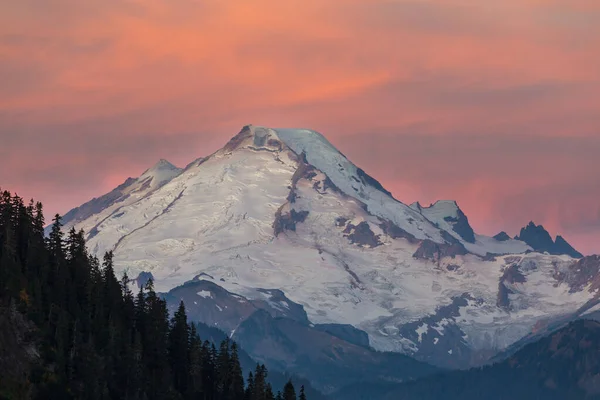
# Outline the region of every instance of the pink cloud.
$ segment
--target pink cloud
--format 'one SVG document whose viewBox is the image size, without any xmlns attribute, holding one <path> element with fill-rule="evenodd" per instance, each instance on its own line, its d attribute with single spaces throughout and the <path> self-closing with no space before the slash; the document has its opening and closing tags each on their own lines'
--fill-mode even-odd
<svg viewBox="0 0 600 400">
<path fill-rule="evenodd" d="M 570 237 L 585 251 L 600 252 L 596 172 L 600 166 L 590 151 L 597 148 L 600 106 L 600 7 L 594 0 L 510 0 L 501 2 L 386 0 L 306 0 L 237 2 L 181 0 L 175 4 L 161 0 L 45 0 L 23 0 L 5 5 L 0 16 L 0 170 L 0 184 L 45 201 L 50 212 L 63 211 L 111 188 L 130 175 L 137 175 L 161 156 L 181 165 L 217 149 L 245 123 L 275 126 L 301 126 L 317 129 L 404 200 L 457 198 L 478 229 L 489 234 L 504 228 L 513 232 L 530 218 Z"/>
</svg>

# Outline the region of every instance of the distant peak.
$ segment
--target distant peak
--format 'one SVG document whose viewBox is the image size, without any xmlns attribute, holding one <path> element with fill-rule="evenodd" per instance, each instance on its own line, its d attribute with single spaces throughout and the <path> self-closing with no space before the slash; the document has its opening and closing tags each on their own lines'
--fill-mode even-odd
<svg viewBox="0 0 600 400">
<path fill-rule="evenodd" d="M 419 206 L 423 210 L 429 210 L 427 211 L 443 214 L 444 216 L 456 218 L 462 212 L 456 201 L 452 200 L 438 200 L 431 204 L 427 207 L 423 207 Z"/>
<path fill-rule="evenodd" d="M 143 173 L 140 177 L 146 177 L 150 175 L 155 175 L 156 172 L 173 171 L 179 171 L 180 169 L 165 159 L 161 159 Z"/>
<path fill-rule="evenodd" d="M 520 240 L 526 243 L 536 251 L 557 255 L 568 255 L 574 258 L 580 258 L 584 256 L 573 248 L 562 236 L 558 235 L 554 241 L 548 232 L 541 224 L 537 225 L 531 220 L 526 227 L 522 228 L 519 234 L 515 239 Z"/>
<path fill-rule="evenodd" d="M 506 232 L 502 231 L 501 232 L 494 236 L 493 238 L 499 241 L 506 241 L 510 240 L 510 237 Z"/>
<path fill-rule="evenodd" d="M 450 224 L 452 231 L 456 232 L 464 241 L 471 243 L 475 243 L 475 234 L 469 223 L 466 215 L 462 211 L 455 200 L 438 200 L 427 208 L 423 208 L 419 211 L 432 221 L 438 224 L 438 226 L 443 222 L 447 224 Z"/>
<path fill-rule="evenodd" d="M 531 232 L 535 231 L 541 233 L 545 233 L 550 237 L 549 233 L 547 231 L 542 224 L 538 225 L 533 221 L 530 221 L 525 227 L 521 229 L 521 232 L 519 236 L 522 236 L 524 232 Z"/>
<path fill-rule="evenodd" d="M 423 207 L 422 206 L 419 201 L 417 201 L 410 204 L 410 208 L 411 208 L 419 212 L 421 211 Z"/>
<path fill-rule="evenodd" d="M 167 160 L 162 158 L 150 169 L 159 169 L 167 168 L 172 169 L 176 169 L 178 168 Z"/>
</svg>

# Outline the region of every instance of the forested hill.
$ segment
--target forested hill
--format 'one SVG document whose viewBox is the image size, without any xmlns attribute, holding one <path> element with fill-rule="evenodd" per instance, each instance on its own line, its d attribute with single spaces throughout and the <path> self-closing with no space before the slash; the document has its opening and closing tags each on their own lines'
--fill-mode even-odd
<svg viewBox="0 0 600 400">
<path fill-rule="evenodd" d="M 494 400 L 557 400 L 600 399 L 600 323 L 592 320 L 577 320 L 550 335 L 526 346 L 503 362 L 482 368 L 476 368 L 465 371 L 452 371 L 401 384 L 377 385 L 359 385 L 345 388 L 336 394 L 336 398 L 391 400 L 477 400 L 481 399 Z"/>
<path fill-rule="evenodd" d="M 208 341 L 202 341 L 195 327 L 188 323 L 183 303 L 171 319 L 167 310 L 165 301 L 156 294 L 151 281 L 137 293 L 129 291 L 127 275 L 117 280 L 113 267 L 112 253 L 108 251 L 101 262 L 87 252 L 83 233 L 72 230 L 62 236 L 60 217 L 56 215 L 49 238 L 44 238 L 44 218 L 41 203 L 31 202 L 27 205 L 17 196 L 5 191 L 0 194 L 0 399 L 63 399 L 196 400 L 305 400 L 304 387 L 295 388 L 290 380 L 281 388 L 272 388 L 267 379 L 268 371 L 260 365 L 244 380 L 236 344 L 226 339 L 217 348 Z"/>
</svg>

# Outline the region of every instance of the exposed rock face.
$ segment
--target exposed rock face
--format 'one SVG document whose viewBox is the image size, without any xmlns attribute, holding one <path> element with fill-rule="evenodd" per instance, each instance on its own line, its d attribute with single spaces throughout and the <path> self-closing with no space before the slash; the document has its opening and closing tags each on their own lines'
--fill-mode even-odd
<svg viewBox="0 0 600 400">
<path fill-rule="evenodd" d="M 568 255 L 574 258 L 581 258 L 582 254 L 575 250 L 565 239 L 560 236 L 557 236 L 556 241 L 553 241 L 550 235 L 543 226 L 530 222 L 526 227 L 522 228 L 519 235 L 514 238 L 520 240 L 526 243 L 536 251 L 541 252 L 547 252 L 554 255 L 559 255 L 563 254 Z"/>
<path fill-rule="evenodd" d="M 387 191 L 378 181 L 370 176 L 366 173 L 361 168 L 357 168 L 357 174 L 364 184 L 369 185 L 392 197 L 392 196 L 391 192 Z"/>
<path fill-rule="evenodd" d="M 422 241 L 418 249 L 413 255 L 414 258 L 421 259 L 428 259 L 438 263 L 442 258 L 447 256 L 454 257 L 458 255 L 466 255 L 467 253 L 466 249 L 461 244 L 457 242 L 449 244 L 439 244 L 427 239 Z"/>
<path fill-rule="evenodd" d="M 198 279 L 187 283 L 172 290 L 163 296 L 167 300 L 170 311 L 174 312 L 182 299 L 185 303 L 188 316 L 190 320 L 204 323 L 210 326 L 216 327 L 228 333 L 234 330 L 240 323 L 248 318 L 258 310 L 263 310 L 274 318 L 287 318 L 308 326 L 309 321 L 303 306 L 291 301 L 279 290 L 257 289 L 261 295 L 253 299 L 249 299 L 232 293 L 212 282 L 202 279 Z"/>
<path fill-rule="evenodd" d="M 510 236 L 505 232 L 503 231 L 492 237 L 495 239 L 499 241 L 506 241 L 510 240 Z"/>
<path fill-rule="evenodd" d="M 349 219 L 344 217 L 338 217 L 337 219 L 336 217 L 335 223 L 337 227 L 341 227 L 345 226 Z"/>
<path fill-rule="evenodd" d="M 465 339 L 465 333 L 454 323 L 454 319 L 460 315 L 460 308 L 467 306 L 469 301 L 478 301 L 466 293 L 452 299 L 452 303 L 437 309 L 435 314 L 401 326 L 398 331 L 400 335 L 418 345 L 418 351 L 412 355 L 420 360 L 432 363 L 439 366 L 460 368 L 468 365 L 472 360 L 472 353 Z M 446 360 L 442 359 L 442 355 L 446 355 Z"/>
<path fill-rule="evenodd" d="M 347 224 L 344 232 L 352 244 L 356 244 L 360 246 L 367 246 L 373 248 L 378 246 L 382 244 L 380 240 L 380 236 L 375 234 L 370 228 L 368 222 L 362 220 L 358 225 L 354 225 L 350 223 Z"/>
<path fill-rule="evenodd" d="M 232 151 L 239 147 L 244 141 L 253 137 L 253 134 L 250 128 L 250 125 L 245 125 L 238 134 L 231 138 L 227 144 L 222 149 L 227 152 Z"/>
<path fill-rule="evenodd" d="M 525 276 L 520 272 L 517 264 L 512 264 L 504 270 L 503 274 L 499 281 L 498 288 L 497 302 L 497 306 L 505 310 L 506 311 L 510 311 L 511 307 L 510 306 L 509 294 L 513 293 L 511 289 L 507 285 L 511 285 L 517 283 L 522 283 L 526 282 Z"/>
<path fill-rule="evenodd" d="M 277 236 L 285 230 L 296 231 L 296 224 L 300 223 L 305 221 L 309 213 L 308 211 L 296 211 L 293 209 L 288 213 L 283 214 L 280 208 L 275 215 L 275 219 L 273 223 L 274 235 Z"/>
<path fill-rule="evenodd" d="M 397 239 L 402 238 L 407 239 L 411 243 L 418 243 L 417 239 L 411 234 L 402 229 L 389 220 L 382 220 L 379 226 L 383 231 L 387 235 L 393 239 Z"/>
<path fill-rule="evenodd" d="M 461 209 L 457 209 L 457 218 L 449 217 L 443 218 L 448 222 L 452 223 L 454 231 L 460 235 L 466 242 L 473 243 L 475 242 L 475 235 L 473 230 L 468 221 L 468 219 Z"/>
<path fill-rule="evenodd" d="M 530 222 L 526 227 L 522 228 L 519 235 L 515 237 L 515 239 L 523 241 L 533 248 L 534 250 L 542 252 L 550 252 L 554 245 L 552 238 L 542 225 L 539 226 L 532 222 Z"/>
<path fill-rule="evenodd" d="M 596 255 L 582 258 L 573 264 L 565 271 L 557 271 L 555 278 L 559 281 L 569 284 L 571 292 L 578 292 L 585 289 L 589 284 L 589 290 L 593 292 L 595 290 L 600 288 L 600 256 Z"/>
<path fill-rule="evenodd" d="M 583 254 L 579 252 L 570 245 L 562 236 L 559 235 L 556 237 L 554 249 L 557 254 L 565 254 L 569 255 L 574 258 L 582 258 Z"/>
</svg>

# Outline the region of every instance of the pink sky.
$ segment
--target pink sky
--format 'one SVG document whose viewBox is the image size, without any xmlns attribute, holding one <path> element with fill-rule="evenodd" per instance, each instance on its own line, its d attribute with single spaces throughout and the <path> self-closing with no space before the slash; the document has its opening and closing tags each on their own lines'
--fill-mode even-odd
<svg viewBox="0 0 600 400">
<path fill-rule="evenodd" d="M 129 176 L 136 176 L 162 157 L 181 166 L 220 147 L 245 124 L 311 128 L 322 132 L 349 158 L 379 180 L 403 202 L 456 199 L 478 232 L 492 234 L 504 229 L 512 236 L 531 219 L 546 226 L 552 234 L 562 234 L 583 253 L 600 252 L 600 26 L 600 3 L 596 0 L 360 0 L 230 0 L 0 0 L 0 186 L 43 201 L 48 213 L 63 212 L 109 190 Z"/>
</svg>

